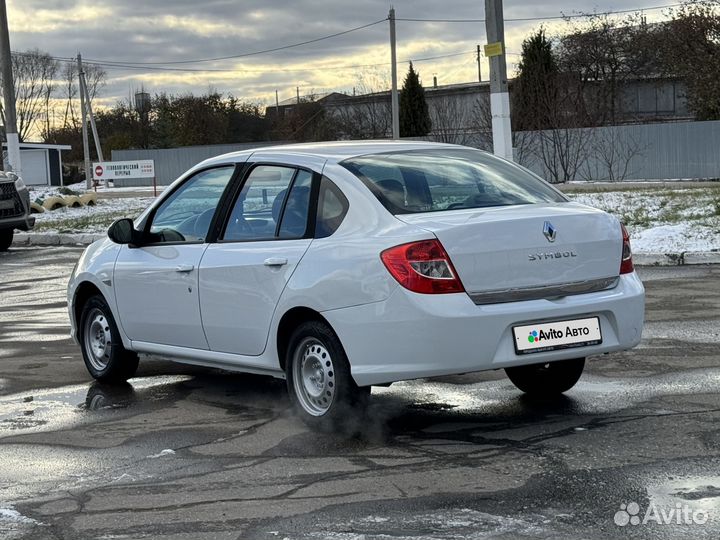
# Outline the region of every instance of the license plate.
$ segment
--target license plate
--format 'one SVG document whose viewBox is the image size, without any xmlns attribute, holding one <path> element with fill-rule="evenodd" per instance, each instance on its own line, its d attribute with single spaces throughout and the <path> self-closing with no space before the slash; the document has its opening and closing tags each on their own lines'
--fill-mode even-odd
<svg viewBox="0 0 720 540">
<path fill-rule="evenodd" d="M 513 332 L 516 354 L 525 354 L 600 344 L 602 340 L 599 317 L 586 318 L 520 326 L 514 327 Z"/>
<path fill-rule="evenodd" d="M 0 209 L 13 209 L 15 205 L 14 201 L 12 200 L 0 200 Z"/>
</svg>

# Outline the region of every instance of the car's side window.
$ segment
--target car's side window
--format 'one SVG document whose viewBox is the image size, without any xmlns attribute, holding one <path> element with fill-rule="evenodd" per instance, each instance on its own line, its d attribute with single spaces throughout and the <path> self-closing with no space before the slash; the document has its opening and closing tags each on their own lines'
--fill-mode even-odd
<svg viewBox="0 0 720 540">
<path fill-rule="evenodd" d="M 259 165 L 250 172 L 232 210 L 222 238 L 225 241 L 241 241 L 280 238 L 298 238 L 303 236 L 307 227 L 310 188 L 312 176 L 309 172 L 288 167 L 271 165 Z"/>
<path fill-rule="evenodd" d="M 234 166 L 227 166 L 205 170 L 194 175 L 181 186 L 161 204 L 155 213 L 149 229 L 153 242 L 204 242 L 207 237 L 211 223 L 219 202 L 235 170 Z"/>
<path fill-rule="evenodd" d="M 306 232 L 308 224 L 308 214 L 313 174 L 305 170 L 299 170 L 296 176 L 286 201 L 280 224 L 278 238 L 300 238 L 304 236 Z"/>
<path fill-rule="evenodd" d="M 315 234 L 315 238 L 323 238 L 331 235 L 335 232 L 342 222 L 348 210 L 349 206 L 347 199 L 338 187 L 330 180 L 324 176 L 321 181 L 319 193 Z"/>
</svg>

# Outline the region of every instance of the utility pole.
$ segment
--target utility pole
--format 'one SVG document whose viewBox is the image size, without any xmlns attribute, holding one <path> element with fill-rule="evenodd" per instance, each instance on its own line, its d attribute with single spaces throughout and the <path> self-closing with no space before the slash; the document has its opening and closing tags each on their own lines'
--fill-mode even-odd
<svg viewBox="0 0 720 540">
<path fill-rule="evenodd" d="M 399 128 L 399 104 L 397 82 L 396 40 L 395 23 L 395 10 L 391 7 L 389 14 L 390 37 L 391 55 L 391 78 L 392 82 L 391 99 L 392 129 L 392 139 L 399 139 L 400 135 Z"/>
<path fill-rule="evenodd" d="M 297 86 L 296 89 L 297 104 L 299 105 L 300 103 L 300 99 L 299 86 Z"/>
<path fill-rule="evenodd" d="M 492 117 L 493 144 L 494 154 L 509 160 L 513 160 L 512 149 L 512 137 L 510 117 L 510 109 L 504 39 L 504 25 L 502 0 L 485 0 L 485 10 L 486 32 L 488 43 L 486 47 L 486 54 L 490 61 L 490 101 Z"/>
<path fill-rule="evenodd" d="M 87 112 L 85 104 L 85 96 L 82 82 L 83 78 L 83 71 L 81 54 L 77 54 L 77 59 L 79 83 L 80 103 L 81 107 L 82 125 L 82 133 L 84 156 L 84 166 L 86 182 L 86 189 L 92 189 L 92 179 L 90 159 L 89 146 L 87 127 Z"/>
<path fill-rule="evenodd" d="M 477 55 L 478 75 L 478 82 L 482 82 L 481 63 L 481 51 L 480 44 L 478 44 L 477 47 Z"/>
<path fill-rule="evenodd" d="M 79 82 L 82 88 L 81 92 L 83 92 L 86 97 L 86 103 L 94 140 L 97 155 L 99 162 L 104 162 L 102 150 L 97 130 L 93 112 L 90 97 L 88 91 L 84 72 L 80 72 L 79 77 Z"/>
<path fill-rule="evenodd" d="M 0 0 L 0 70 L 2 77 L 2 84 L 5 112 L 5 129 L 6 133 L 8 162 L 10 170 L 18 176 L 22 176 L 22 171 L 19 144 L 19 136 L 17 130 L 15 104 L 15 96 L 13 80 L 12 65 L 6 5 L 5 0 Z"/>
</svg>

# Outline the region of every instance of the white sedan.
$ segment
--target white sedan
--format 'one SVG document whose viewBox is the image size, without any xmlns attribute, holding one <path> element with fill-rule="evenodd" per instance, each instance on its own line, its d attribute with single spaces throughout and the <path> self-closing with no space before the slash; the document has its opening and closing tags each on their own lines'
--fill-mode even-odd
<svg viewBox="0 0 720 540">
<path fill-rule="evenodd" d="M 291 399 L 304 420 L 316 427 L 329 429 L 365 404 L 372 385 L 386 385 L 395 381 L 502 368 L 522 392 L 551 395 L 569 390 L 579 379 L 587 356 L 629 349 L 640 342 L 644 313 L 644 287 L 634 271 L 627 232 L 614 216 L 567 200 L 560 192 L 522 167 L 468 147 L 420 142 L 381 141 L 329 143 L 283 146 L 227 154 L 201 162 L 168 188 L 138 219 L 114 222 L 106 238 L 86 248 L 67 287 L 73 336 L 80 345 L 89 374 L 102 381 L 125 381 L 136 372 L 139 353 L 160 355 L 187 363 L 285 378 Z"/>
</svg>

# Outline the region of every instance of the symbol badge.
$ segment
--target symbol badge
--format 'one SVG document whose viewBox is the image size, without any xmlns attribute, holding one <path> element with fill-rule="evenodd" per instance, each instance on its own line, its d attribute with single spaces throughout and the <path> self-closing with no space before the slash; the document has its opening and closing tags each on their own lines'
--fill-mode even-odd
<svg viewBox="0 0 720 540">
<path fill-rule="evenodd" d="M 549 242 L 554 242 L 556 237 L 556 230 L 550 221 L 545 221 L 543 228 L 543 233 Z"/>
</svg>

